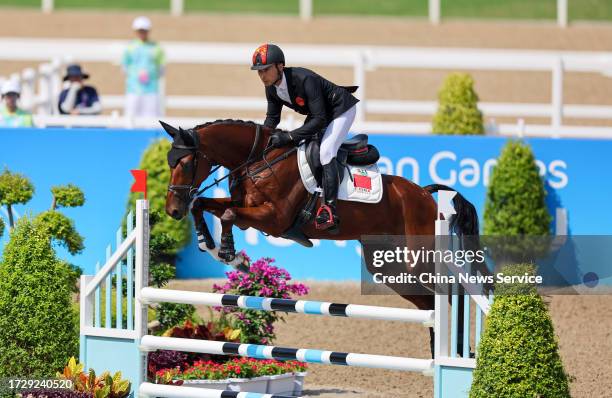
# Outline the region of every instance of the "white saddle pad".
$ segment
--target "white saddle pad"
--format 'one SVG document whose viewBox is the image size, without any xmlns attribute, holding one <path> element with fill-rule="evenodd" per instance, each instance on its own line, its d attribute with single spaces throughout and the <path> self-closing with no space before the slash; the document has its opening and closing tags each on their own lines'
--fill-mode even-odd
<svg viewBox="0 0 612 398">
<path fill-rule="evenodd" d="M 366 166 L 355 166 L 349 165 L 349 170 L 345 170 L 343 180 L 339 183 L 338 200 L 353 201 L 367 203 L 378 203 L 382 198 L 383 190 L 382 177 L 377 164 Z M 303 184 L 309 193 L 313 193 L 318 189 L 316 180 L 307 161 L 305 144 L 298 148 L 297 162 L 300 174 Z"/>
</svg>

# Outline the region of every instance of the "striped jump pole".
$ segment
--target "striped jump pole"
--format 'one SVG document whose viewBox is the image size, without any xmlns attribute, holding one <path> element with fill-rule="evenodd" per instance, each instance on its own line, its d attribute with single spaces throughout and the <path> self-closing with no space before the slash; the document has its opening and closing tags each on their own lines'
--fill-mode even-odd
<svg viewBox="0 0 612 398">
<path fill-rule="evenodd" d="M 199 388 L 157 384 L 146 382 L 141 384 L 138 391 L 140 397 L 149 397 L 151 398 L 161 396 L 168 398 L 295 398 L 295 397 L 280 395 L 243 392 L 238 392 L 223 390 L 216 390 Z"/>
<path fill-rule="evenodd" d="M 142 337 L 139 348 L 143 351 L 168 350 L 224 355 L 236 355 L 260 359 L 295 360 L 310 363 L 316 363 L 395 370 L 420 372 L 431 377 L 433 373 L 434 360 L 429 359 L 419 359 L 400 357 L 339 352 L 310 349 L 301 349 L 249 344 L 232 343 L 217 341 L 162 337 L 147 335 Z"/>
<path fill-rule="evenodd" d="M 267 311 L 274 311 L 355 318 L 389 321 L 395 321 L 420 323 L 428 327 L 434 326 L 435 311 L 400 308 L 346 304 L 301 300 L 296 300 L 224 294 L 171 290 L 146 287 L 141 290 L 141 299 L 148 303 L 158 303 L 167 302 L 187 304 L 226 307 L 238 307 L 244 309 L 249 309 Z"/>
</svg>

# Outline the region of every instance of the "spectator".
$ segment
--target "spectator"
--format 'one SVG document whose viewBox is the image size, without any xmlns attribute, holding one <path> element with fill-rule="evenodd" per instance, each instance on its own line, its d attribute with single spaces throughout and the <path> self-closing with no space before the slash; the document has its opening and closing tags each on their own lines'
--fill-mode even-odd
<svg viewBox="0 0 612 398">
<path fill-rule="evenodd" d="M 88 74 L 83 72 L 81 66 L 77 64 L 72 64 L 67 67 L 67 71 L 64 77 L 64 86 L 59 98 L 59 110 L 60 114 L 80 115 L 95 115 L 101 113 L 102 108 L 97 91 L 94 87 L 83 84 L 83 80 L 89 78 Z"/>
<path fill-rule="evenodd" d="M 0 126 L 9 127 L 32 127 L 33 125 L 32 115 L 29 113 L 21 109 L 17 106 L 19 98 L 20 98 L 21 90 L 19 83 L 13 80 L 8 80 L 2 85 L 1 92 L 1 96 L 3 104 L 0 108 Z"/>
<path fill-rule="evenodd" d="M 154 117 L 161 115 L 159 92 L 159 80 L 164 71 L 164 52 L 158 44 L 149 40 L 149 35 L 152 25 L 148 17 L 140 16 L 134 20 L 132 26 L 137 38 L 130 43 L 123 56 L 122 64 L 126 77 L 126 91 L 125 114 L 131 117 Z"/>
</svg>

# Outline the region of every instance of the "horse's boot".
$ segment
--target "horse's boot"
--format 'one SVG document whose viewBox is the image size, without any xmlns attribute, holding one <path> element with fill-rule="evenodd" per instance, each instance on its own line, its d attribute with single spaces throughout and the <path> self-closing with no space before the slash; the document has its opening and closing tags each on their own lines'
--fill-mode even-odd
<svg viewBox="0 0 612 398">
<path fill-rule="evenodd" d="M 320 230 L 325 230 L 333 234 L 337 234 L 339 231 L 339 224 L 340 220 L 336 214 L 337 194 L 338 194 L 339 176 L 338 167 L 335 157 L 331 162 L 323 166 L 323 203 L 319 208 L 315 220 L 315 227 Z"/>
<path fill-rule="evenodd" d="M 236 258 L 236 253 L 234 245 L 233 235 L 230 231 L 230 233 L 225 233 L 221 235 L 221 245 L 218 253 L 218 257 L 228 263 L 232 261 Z"/>
</svg>

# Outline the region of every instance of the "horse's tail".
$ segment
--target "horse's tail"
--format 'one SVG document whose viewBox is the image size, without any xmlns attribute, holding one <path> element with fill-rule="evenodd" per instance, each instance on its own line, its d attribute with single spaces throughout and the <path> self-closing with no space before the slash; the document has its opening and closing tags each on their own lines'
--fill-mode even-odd
<svg viewBox="0 0 612 398">
<path fill-rule="evenodd" d="M 457 192 L 453 199 L 453 203 L 456 213 L 449 221 L 450 230 L 455 233 L 458 237 L 463 250 L 470 250 L 474 252 L 481 249 L 481 245 L 479 235 L 479 226 L 478 215 L 474 205 L 453 188 L 439 184 L 432 184 L 424 187 L 425 190 L 431 194 L 441 190 L 445 190 Z M 491 273 L 485 261 L 474 261 L 472 271 L 478 271 L 483 275 L 490 275 Z M 485 291 L 491 290 L 491 285 L 485 284 Z"/>
<path fill-rule="evenodd" d="M 459 192 L 452 188 L 441 184 L 432 184 L 424 187 L 424 189 L 431 194 L 441 190 L 445 190 L 457 192 L 453 199 L 453 203 L 456 213 L 449 221 L 451 230 L 456 234 L 460 236 L 463 235 L 478 237 L 479 233 L 479 224 L 477 212 L 473 204 L 463 197 Z"/>
</svg>

